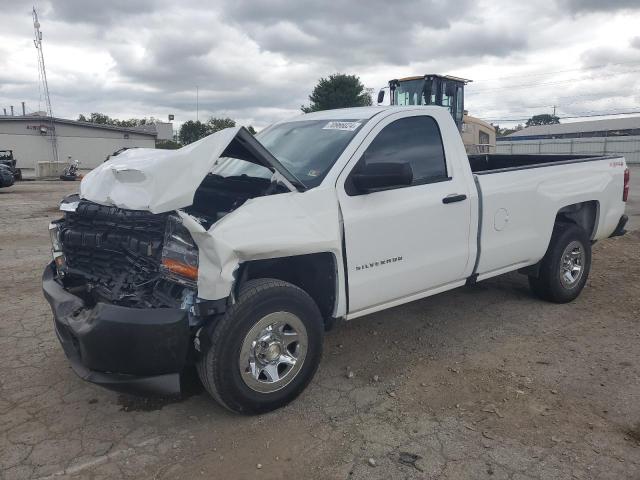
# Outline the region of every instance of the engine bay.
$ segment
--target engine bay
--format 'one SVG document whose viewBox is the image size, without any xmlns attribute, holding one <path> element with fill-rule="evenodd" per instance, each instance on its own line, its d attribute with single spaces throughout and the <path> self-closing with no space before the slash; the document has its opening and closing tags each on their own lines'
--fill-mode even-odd
<svg viewBox="0 0 640 480">
<path fill-rule="evenodd" d="M 59 269 L 59 277 L 66 289 L 83 298 L 88 305 L 103 302 L 134 308 L 186 308 L 195 301 L 196 283 L 178 282 L 175 276 L 167 275 L 163 265 L 163 247 L 167 240 L 168 226 L 176 217 L 174 212 L 155 214 L 141 210 L 131 210 L 102 205 L 72 195 L 63 200 L 61 208 L 65 213 L 64 218 L 57 221 L 58 235 L 64 257 L 64 268 Z M 195 192 L 193 204 L 183 210 L 208 229 L 219 220 L 243 205 L 248 199 L 288 191 L 285 187 L 268 179 L 245 176 L 225 177 L 209 173 Z"/>
</svg>

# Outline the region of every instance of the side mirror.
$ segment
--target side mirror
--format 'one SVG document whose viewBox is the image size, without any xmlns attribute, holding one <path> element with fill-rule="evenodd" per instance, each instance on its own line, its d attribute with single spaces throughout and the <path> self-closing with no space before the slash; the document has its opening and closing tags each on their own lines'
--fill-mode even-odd
<svg viewBox="0 0 640 480">
<path fill-rule="evenodd" d="M 385 91 L 382 89 L 381 89 L 378 94 L 377 101 L 378 104 L 381 104 L 384 100 L 385 95 Z"/>
<path fill-rule="evenodd" d="M 408 163 L 379 163 L 367 164 L 365 163 L 358 171 L 353 173 L 352 178 L 353 184 L 359 193 L 367 193 L 372 190 L 412 185 L 413 177 L 412 166 Z"/>
</svg>

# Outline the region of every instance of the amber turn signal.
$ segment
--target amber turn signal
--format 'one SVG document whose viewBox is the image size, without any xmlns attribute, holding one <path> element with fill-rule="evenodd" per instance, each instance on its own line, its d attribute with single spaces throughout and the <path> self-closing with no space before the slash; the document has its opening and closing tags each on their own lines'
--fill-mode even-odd
<svg viewBox="0 0 640 480">
<path fill-rule="evenodd" d="M 197 280 L 198 276 L 198 267 L 189 265 L 169 258 L 162 258 L 162 265 L 168 270 L 176 274 L 193 280 Z"/>
</svg>

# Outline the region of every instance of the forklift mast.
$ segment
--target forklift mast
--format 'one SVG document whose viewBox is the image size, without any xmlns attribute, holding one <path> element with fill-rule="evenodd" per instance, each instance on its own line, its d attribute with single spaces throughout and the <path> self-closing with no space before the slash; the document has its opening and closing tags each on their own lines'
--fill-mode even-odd
<svg viewBox="0 0 640 480">
<path fill-rule="evenodd" d="M 462 131 L 464 108 L 464 86 L 472 80 L 457 77 L 432 74 L 422 76 L 408 77 L 389 81 L 390 99 L 391 105 L 435 105 L 448 108 L 459 130 Z M 384 91 L 380 90 L 378 100 L 380 104 L 384 98 Z"/>
</svg>

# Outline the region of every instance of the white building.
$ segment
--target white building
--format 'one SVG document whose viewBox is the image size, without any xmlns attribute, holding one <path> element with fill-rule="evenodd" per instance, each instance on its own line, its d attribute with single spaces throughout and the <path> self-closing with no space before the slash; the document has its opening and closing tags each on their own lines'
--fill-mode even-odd
<svg viewBox="0 0 640 480">
<path fill-rule="evenodd" d="M 173 123 L 167 122 L 159 122 L 155 121 L 154 123 L 146 124 L 136 128 L 149 132 L 156 132 L 156 140 L 173 140 L 174 138 Z"/>
<path fill-rule="evenodd" d="M 497 139 L 497 153 L 517 154 L 540 153 L 575 154 L 614 155 L 624 155 L 627 163 L 640 163 L 640 116 L 565 123 L 550 125 L 532 126 Z"/>
<path fill-rule="evenodd" d="M 36 116 L 0 116 L 0 150 L 12 150 L 17 162 L 17 167 L 22 169 L 24 176 L 29 177 L 55 174 L 68 164 L 69 158 L 79 161 L 81 170 L 89 170 L 94 168 L 105 160 L 107 156 L 120 149 L 140 147 L 155 148 L 156 132 L 137 128 L 127 128 L 55 118 L 53 123 L 56 136 L 59 165 L 50 165 L 53 159 L 50 130 L 51 121 L 48 117 Z"/>
</svg>

